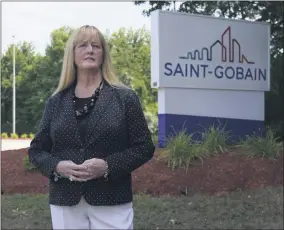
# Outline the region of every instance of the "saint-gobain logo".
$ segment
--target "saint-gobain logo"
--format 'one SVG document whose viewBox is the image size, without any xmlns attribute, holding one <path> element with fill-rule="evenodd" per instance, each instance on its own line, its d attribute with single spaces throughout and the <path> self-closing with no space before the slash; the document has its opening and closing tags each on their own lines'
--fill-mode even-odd
<svg viewBox="0 0 284 230">
<path fill-rule="evenodd" d="M 231 27 L 229 26 L 223 33 L 221 37 L 221 42 L 220 40 L 216 40 L 209 48 L 204 47 L 200 50 L 202 51 L 196 50 L 193 52 L 188 52 L 186 57 L 178 57 L 181 59 L 202 60 L 207 59 L 207 61 L 212 61 L 213 48 L 217 45 L 219 44 L 221 49 L 221 57 L 220 59 L 224 62 L 234 62 L 235 54 L 236 51 L 238 54 L 238 62 L 241 63 L 246 62 L 244 63 L 250 64 L 254 64 L 254 62 L 248 60 L 244 54 L 242 54 L 242 49 L 240 44 L 237 39 L 233 38 L 232 40 L 231 35 Z M 228 45 L 227 47 L 224 41 L 224 38 L 227 34 L 228 36 Z"/>
<path fill-rule="evenodd" d="M 255 62 L 247 58 L 243 52 L 241 45 L 236 38 L 232 38 L 231 33 L 231 28 L 229 25 L 224 31 L 219 39 L 212 43 L 212 45 L 208 47 L 203 47 L 203 48 L 188 52 L 185 56 L 180 56 L 178 60 L 182 60 L 176 64 L 169 62 L 165 63 L 164 67 L 165 69 L 164 74 L 167 76 L 196 77 L 202 77 L 204 78 L 213 76 L 219 79 L 225 78 L 230 79 L 244 80 L 261 81 L 267 81 L 267 70 L 263 69 L 250 67 L 251 65 L 255 64 Z M 219 61 L 224 62 L 225 66 L 220 65 L 214 66 L 206 64 L 196 64 L 196 61 L 200 62 L 205 61 L 218 61 L 213 58 L 213 53 L 219 45 L 221 55 Z M 240 65 L 236 67 L 227 65 L 229 63 L 237 63 Z M 189 62 L 194 59 L 194 63 Z"/>
</svg>

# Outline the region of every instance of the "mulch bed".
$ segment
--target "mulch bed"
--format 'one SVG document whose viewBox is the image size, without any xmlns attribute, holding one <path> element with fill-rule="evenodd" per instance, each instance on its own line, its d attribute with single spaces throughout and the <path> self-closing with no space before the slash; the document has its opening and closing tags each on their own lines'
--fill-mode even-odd
<svg viewBox="0 0 284 230">
<path fill-rule="evenodd" d="M 161 195 L 172 195 L 176 196 L 184 194 L 192 194 L 197 192 L 212 195 L 222 195 L 234 191 L 270 186 L 283 186 L 283 155 L 276 161 L 266 159 L 254 158 L 249 158 L 243 155 L 231 153 L 224 153 L 204 159 L 203 165 L 200 161 L 195 166 L 191 166 L 186 174 L 184 169 L 177 169 L 173 171 L 167 167 L 166 163 L 155 155 L 151 161 L 133 172 L 133 191 L 136 193 L 145 193 L 156 196 Z M 4 194 L 19 193 L 47 193 L 48 189 L 48 179 L 37 173 L 26 172 L 24 168 L 23 159 L 26 154 L 27 149 L 2 151 L 1 162 L 2 174 L 2 187 Z"/>
</svg>

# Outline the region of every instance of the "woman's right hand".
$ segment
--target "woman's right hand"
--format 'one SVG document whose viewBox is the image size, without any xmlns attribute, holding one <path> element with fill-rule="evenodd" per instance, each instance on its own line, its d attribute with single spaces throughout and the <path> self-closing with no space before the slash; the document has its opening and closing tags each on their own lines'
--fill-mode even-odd
<svg viewBox="0 0 284 230">
<path fill-rule="evenodd" d="M 72 181 L 77 181 L 84 182 L 87 180 L 85 179 L 89 177 L 89 172 L 87 172 L 87 170 L 86 166 L 76 164 L 70 160 L 64 160 L 66 161 L 61 161 L 57 164 L 56 169 L 55 169 L 57 173 L 64 177 L 68 178 Z"/>
</svg>

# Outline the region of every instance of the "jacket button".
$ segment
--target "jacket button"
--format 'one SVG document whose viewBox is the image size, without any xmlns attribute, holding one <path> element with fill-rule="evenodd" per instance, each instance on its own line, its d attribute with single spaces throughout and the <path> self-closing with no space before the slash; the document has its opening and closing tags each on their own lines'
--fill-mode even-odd
<svg viewBox="0 0 284 230">
<path fill-rule="evenodd" d="M 84 153 L 84 149 L 80 149 L 80 153 Z"/>
</svg>

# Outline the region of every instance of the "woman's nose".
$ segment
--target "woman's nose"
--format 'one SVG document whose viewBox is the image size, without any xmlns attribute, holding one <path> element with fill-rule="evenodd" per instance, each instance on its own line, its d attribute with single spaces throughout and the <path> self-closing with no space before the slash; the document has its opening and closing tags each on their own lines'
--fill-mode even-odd
<svg viewBox="0 0 284 230">
<path fill-rule="evenodd" d="M 86 51 L 88 52 L 92 52 L 93 50 L 93 48 L 91 44 L 87 44 Z"/>
</svg>

